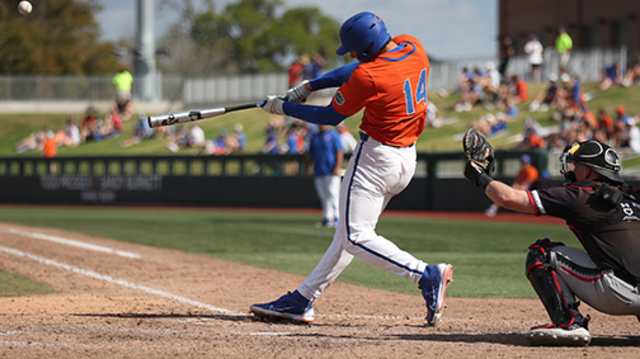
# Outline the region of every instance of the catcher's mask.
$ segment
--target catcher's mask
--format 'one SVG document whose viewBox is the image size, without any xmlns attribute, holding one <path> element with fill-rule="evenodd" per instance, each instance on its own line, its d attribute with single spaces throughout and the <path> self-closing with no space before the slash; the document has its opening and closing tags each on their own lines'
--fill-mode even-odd
<svg viewBox="0 0 640 359">
<path fill-rule="evenodd" d="M 609 146 L 594 140 L 577 142 L 565 147 L 560 158 L 562 166 L 560 172 L 564 179 L 564 184 L 569 184 L 576 181 L 576 175 L 569 167 L 568 163 L 572 162 L 582 164 L 587 166 L 613 184 L 620 184 L 624 182 L 619 173 L 621 166 L 621 161 L 619 155 Z"/>
</svg>

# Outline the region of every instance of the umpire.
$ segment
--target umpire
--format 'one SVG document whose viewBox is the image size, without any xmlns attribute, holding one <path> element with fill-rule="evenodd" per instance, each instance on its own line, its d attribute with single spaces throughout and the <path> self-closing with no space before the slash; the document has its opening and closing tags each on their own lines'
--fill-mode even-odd
<svg viewBox="0 0 640 359">
<path fill-rule="evenodd" d="M 613 315 L 640 315 L 640 296 L 638 284 L 640 280 L 640 212 L 639 193 L 626 185 L 620 176 L 621 160 L 617 153 L 607 145 L 593 140 L 571 144 L 565 148 L 560 158 L 562 163 L 561 172 L 565 186 L 534 190 L 517 190 L 490 177 L 493 151 L 480 134 L 474 134 L 476 147 L 466 153 L 471 157 L 465 168 L 465 177 L 483 189 L 488 197 L 500 205 L 516 211 L 558 217 L 565 220 L 569 228 L 581 242 L 586 252 L 543 238 L 530 245 L 526 260 L 526 275 L 547 310 L 552 323 L 531 328 L 527 335 L 528 340 L 534 345 L 586 345 L 592 340 L 587 325 L 590 318 L 582 316 L 578 309 L 577 297 L 598 311 Z M 474 161 L 473 151 L 482 151 L 484 158 L 489 153 L 487 170 L 482 167 L 483 161 Z"/>
</svg>

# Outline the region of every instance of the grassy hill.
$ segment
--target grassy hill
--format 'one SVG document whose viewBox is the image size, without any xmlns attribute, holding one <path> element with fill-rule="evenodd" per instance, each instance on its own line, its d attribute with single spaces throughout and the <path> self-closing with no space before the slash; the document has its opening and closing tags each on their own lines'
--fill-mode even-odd
<svg viewBox="0 0 640 359">
<path fill-rule="evenodd" d="M 429 99 L 440 109 L 441 117 L 449 119 L 453 122 L 439 128 L 427 128 L 416 146 L 419 152 L 459 151 L 460 143 L 454 139 L 455 135 L 464 132 L 471 122 L 489 113 L 496 114 L 497 110 L 489 111 L 479 105 L 469 112 L 454 112 L 447 109 L 458 99 L 455 95 L 444 98 L 436 93 L 429 93 Z M 0 116 L 2 127 L 0 131 L 0 156 L 16 156 L 13 149 L 16 144 L 32 132 L 48 126 L 54 130 L 63 126 L 66 115 L 13 114 Z M 119 137 L 99 142 L 90 142 L 74 148 L 60 148 L 57 156 L 110 155 L 154 155 L 169 154 L 165 151 L 166 139 L 152 139 L 128 148 L 119 148 L 117 144 L 131 135 L 135 120 L 125 121 L 125 129 Z M 223 127 L 231 133 L 235 124 L 242 124 L 248 137 L 248 153 L 257 153 L 265 141 L 265 128 L 269 115 L 258 109 L 227 114 L 221 117 L 199 122 L 209 139 L 215 137 Z M 617 105 L 623 104 L 631 115 L 640 112 L 640 103 L 636 100 L 640 95 L 640 86 L 633 86 L 629 88 L 613 88 L 606 91 L 599 91 L 595 83 L 584 84 L 584 91 L 593 95 L 589 103 L 590 108 L 596 111 L 601 108 L 613 115 Z M 544 89 L 545 84 L 536 84 L 529 87 L 530 98 L 528 102 L 521 104 L 519 116 L 509 123 L 509 134 L 490 140 L 496 148 L 509 148 L 515 144 L 508 142 L 509 137 L 521 133 L 526 116 L 531 116 L 543 126 L 551 126 L 555 124 L 548 113 L 528 113 L 527 107 L 536 94 Z M 356 137 L 361 114 L 346 119 L 345 123 Z M 182 150 L 177 154 L 197 154 L 196 150 L 188 148 Z M 39 156 L 38 152 L 26 152 L 17 156 Z M 83 114 L 75 114 L 76 119 L 81 119 Z"/>
</svg>

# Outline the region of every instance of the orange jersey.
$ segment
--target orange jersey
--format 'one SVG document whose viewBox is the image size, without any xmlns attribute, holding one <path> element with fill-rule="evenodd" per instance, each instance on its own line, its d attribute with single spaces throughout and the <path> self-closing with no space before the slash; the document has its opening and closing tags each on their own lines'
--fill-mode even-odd
<svg viewBox="0 0 640 359">
<path fill-rule="evenodd" d="M 350 116 L 365 108 L 360 129 L 376 140 L 386 145 L 404 147 L 414 144 L 424 130 L 427 104 L 427 83 L 429 72 L 429 61 L 423 46 L 415 37 L 408 35 L 399 35 L 392 40 L 400 46 L 389 52 L 382 53 L 369 62 L 365 62 L 356 67 L 347 81 L 338 90 L 332 101 L 332 105 L 341 115 Z"/>
<path fill-rule="evenodd" d="M 537 180 L 539 175 L 538 170 L 534 166 L 530 165 L 525 165 L 518 173 L 515 180 L 516 183 L 530 185 Z"/>
<path fill-rule="evenodd" d="M 43 153 L 45 157 L 50 158 L 56 156 L 57 144 L 55 140 L 51 138 L 47 138 L 44 142 L 43 147 Z"/>
</svg>

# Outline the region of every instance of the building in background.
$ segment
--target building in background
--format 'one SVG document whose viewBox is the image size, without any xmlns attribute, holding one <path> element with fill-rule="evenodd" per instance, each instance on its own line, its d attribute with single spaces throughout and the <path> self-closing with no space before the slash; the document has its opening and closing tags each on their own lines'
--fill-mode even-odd
<svg viewBox="0 0 640 359">
<path fill-rule="evenodd" d="M 640 52 L 640 1 L 634 0 L 538 0 L 534 1 L 526 0 L 499 0 L 499 33 L 500 39 L 508 35 L 513 39 L 516 54 L 522 55 L 524 45 L 532 32 L 536 34 L 545 48 L 553 48 L 560 26 L 564 27 L 573 40 L 573 50 L 604 49 L 618 48 L 624 46 L 628 49 L 628 58 L 635 58 Z"/>
</svg>

